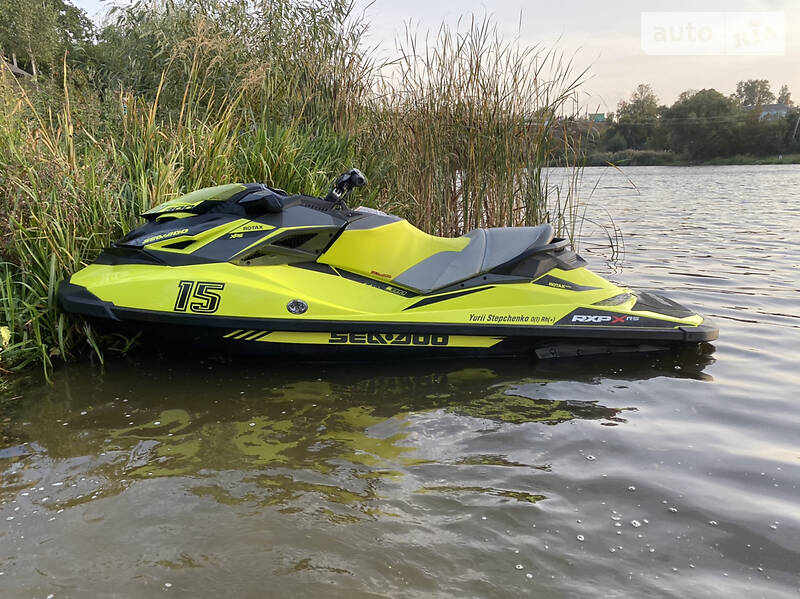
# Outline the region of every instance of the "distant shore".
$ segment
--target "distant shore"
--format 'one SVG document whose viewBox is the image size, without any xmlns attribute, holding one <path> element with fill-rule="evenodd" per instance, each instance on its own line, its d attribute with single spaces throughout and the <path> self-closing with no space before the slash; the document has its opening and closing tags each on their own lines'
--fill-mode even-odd
<svg viewBox="0 0 800 599">
<path fill-rule="evenodd" d="M 628 149 L 617 152 L 610 152 L 594 153 L 587 156 L 585 166 L 697 166 L 746 165 L 800 164 L 800 153 L 777 155 L 758 156 L 746 154 L 741 154 L 725 157 L 718 157 L 704 161 L 690 160 L 686 155 L 648 150 L 633 150 Z"/>
</svg>

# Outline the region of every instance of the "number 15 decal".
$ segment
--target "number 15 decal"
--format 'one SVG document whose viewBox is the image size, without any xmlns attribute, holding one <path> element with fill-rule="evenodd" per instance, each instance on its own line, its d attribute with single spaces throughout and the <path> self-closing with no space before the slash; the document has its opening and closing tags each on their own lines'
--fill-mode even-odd
<svg viewBox="0 0 800 599">
<path fill-rule="evenodd" d="M 173 311 L 186 312 L 187 308 L 192 312 L 197 313 L 208 314 L 216 312 L 219 306 L 220 300 L 220 295 L 216 292 L 224 289 L 225 284 L 217 282 L 192 281 L 184 280 L 178 283 L 179 289 L 174 309 Z"/>
</svg>

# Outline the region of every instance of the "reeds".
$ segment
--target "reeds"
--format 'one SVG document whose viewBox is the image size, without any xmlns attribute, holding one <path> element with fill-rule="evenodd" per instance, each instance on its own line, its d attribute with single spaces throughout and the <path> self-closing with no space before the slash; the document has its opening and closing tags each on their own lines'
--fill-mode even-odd
<svg viewBox="0 0 800 599">
<path fill-rule="evenodd" d="M 564 233 L 568 232 L 563 217 L 567 207 L 551 203 L 552 190 L 542 170 L 560 154 L 570 151 L 559 137 L 560 115 L 581 79 L 557 51 L 536 46 L 526 47 L 501 39 L 491 21 L 471 18 L 462 22 L 455 30 L 443 25 L 434 39 L 421 41 L 407 30 L 405 41 L 398 49 L 401 56 L 384 78 L 374 112 L 377 136 L 390 151 L 394 168 L 392 186 L 385 186 L 379 199 L 397 211 L 403 212 L 422 228 L 447 235 L 457 235 L 479 226 L 531 225 L 550 220 Z"/>
<path fill-rule="evenodd" d="M 105 73 L 106 87 L 99 91 L 73 83 L 65 68 L 60 84 L 24 89 L 7 76 L 0 80 L 0 370 L 40 362 L 48 371 L 57 360 L 114 346 L 108 339 L 99 339 L 86 324 L 57 310 L 56 284 L 93 260 L 102 248 L 137 224 L 137 214 L 182 192 L 232 181 L 260 181 L 295 192 L 322 194 L 334 175 L 354 165 L 367 173 L 371 183 L 357 200 L 396 212 L 433 234 L 456 235 L 478 226 L 506 226 L 551 221 L 564 235 L 574 232 L 578 168 L 564 187 L 551 184 L 543 167 L 558 160 L 574 167 L 576 153 L 560 130 L 562 108 L 581 79 L 557 52 L 502 41 L 489 21 L 468 20 L 456 31 L 443 27 L 432 41 L 422 43 L 409 34 L 396 62 L 379 65 L 362 46 L 366 24 L 353 16 L 349 1 L 305 2 L 245 0 L 222 3 L 167 0 L 158 11 L 128 9 L 119 23 L 120 46 L 127 46 L 129 72 Z M 144 61 L 162 68 L 158 80 L 144 81 L 133 68 Z M 154 46 L 148 55 L 138 44 L 141 39 Z M 124 37 L 132 29 L 140 37 Z"/>
</svg>

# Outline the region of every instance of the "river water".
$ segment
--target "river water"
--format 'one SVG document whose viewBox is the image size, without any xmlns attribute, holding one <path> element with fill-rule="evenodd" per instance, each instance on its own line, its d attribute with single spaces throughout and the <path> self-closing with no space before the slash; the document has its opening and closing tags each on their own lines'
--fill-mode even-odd
<svg viewBox="0 0 800 599">
<path fill-rule="evenodd" d="M 72 366 L 55 372 L 53 385 L 30 385 L 0 406 L 0 597 L 379 597 L 577 597 L 798 597 L 800 593 L 800 249 L 800 166 L 587 169 L 584 179 L 589 218 L 604 222 L 611 216 L 624 235 L 624 253 L 611 262 L 607 250 L 586 243 L 582 252 L 593 270 L 632 287 L 668 290 L 671 297 L 716 319 L 721 339 L 696 351 L 661 357 L 541 361 L 523 360 L 336 365 L 251 363 L 243 365 L 141 357 Z"/>
</svg>

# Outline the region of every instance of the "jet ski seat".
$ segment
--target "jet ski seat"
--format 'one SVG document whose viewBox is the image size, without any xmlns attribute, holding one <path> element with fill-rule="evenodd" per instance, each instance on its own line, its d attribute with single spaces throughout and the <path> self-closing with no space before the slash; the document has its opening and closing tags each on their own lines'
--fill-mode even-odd
<svg viewBox="0 0 800 599">
<path fill-rule="evenodd" d="M 480 275 L 509 262 L 531 250 L 547 245 L 552 241 L 554 233 L 550 224 L 528 227 L 478 228 L 464 235 L 470 241 L 461 251 L 442 251 L 434 254 L 403 272 L 394 278 L 395 283 L 424 293 L 428 293 Z"/>
</svg>

